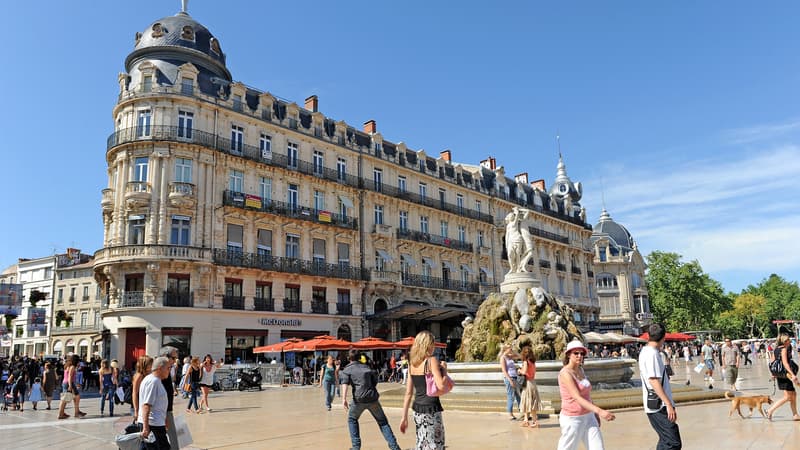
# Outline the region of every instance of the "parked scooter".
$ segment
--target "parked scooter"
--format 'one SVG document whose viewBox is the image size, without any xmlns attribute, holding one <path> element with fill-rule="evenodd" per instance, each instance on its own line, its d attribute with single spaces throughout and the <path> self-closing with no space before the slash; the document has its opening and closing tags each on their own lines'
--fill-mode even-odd
<svg viewBox="0 0 800 450">
<path fill-rule="evenodd" d="M 262 390 L 261 381 L 262 383 L 262 376 L 258 367 L 256 367 L 249 369 L 243 369 L 240 373 L 237 382 L 238 388 L 241 392 L 247 389 L 257 388 L 259 391 Z"/>
</svg>

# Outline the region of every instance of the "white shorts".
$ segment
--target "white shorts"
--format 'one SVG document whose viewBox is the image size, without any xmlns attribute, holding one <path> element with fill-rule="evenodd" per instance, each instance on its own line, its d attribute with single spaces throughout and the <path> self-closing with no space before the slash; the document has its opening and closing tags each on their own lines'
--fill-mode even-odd
<svg viewBox="0 0 800 450">
<path fill-rule="evenodd" d="M 581 441 L 587 450 L 604 450 L 604 446 L 597 418 L 593 412 L 579 416 L 567 416 L 560 413 L 559 420 L 561 431 L 561 436 L 558 443 L 557 450 L 576 450 Z"/>
</svg>

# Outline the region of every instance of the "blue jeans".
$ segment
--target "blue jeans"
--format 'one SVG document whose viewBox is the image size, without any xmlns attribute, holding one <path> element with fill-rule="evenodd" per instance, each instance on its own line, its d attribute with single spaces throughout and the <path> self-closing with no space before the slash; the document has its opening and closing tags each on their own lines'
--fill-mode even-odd
<svg viewBox="0 0 800 450">
<path fill-rule="evenodd" d="M 191 383 L 191 387 L 190 398 L 188 404 L 187 409 L 191 410 L 192 409 L 192 405 L 194 404 L 194 408 L 196 411 L 201 410 L 199 409 L 197 396 L 198 398 L 198 388 L 195 383 Z"/>
<path fill-rule="evenodd" d="M 325 394 L 325 404 L 328 410 L 332 409 L 331 408 L 331 404 L 335 394 L 335 389 L 336 387 L 334 381 L 323 381 L 323 387 Z"/>
<path fill-rule="evenodd" d="M 519 407 L 520 400 L 520 396 L 519 392 L 516 388 L 516 383 L 509 383 L 508 379 L 504 377 L 504 383 L 506 388 L 507 400 L 507 412 L 513 414 L 513 406 L 515 401 Z"/>
<path fill-rule="evenodd" d="M 109 405 L 109 409 L 110 415 L 114 415 L 114 408 L 115 386 L 111 385 L 107 386 L 104 385 L 100 400 L 100 410 L 102 415 L 104 411 L 105 402 L 108 401 Z"/>
<path fill-rule="evenodd" d="M 401 450 L 398 444 L 379 401 L 367 403 L 350 403 L 348 417 L 348 425 L 353 449 L 361 449 L 361 441 L 358 421 L 362 413 L 367 410 L 372 414 L 378 425 L 391 450 Z"/>
</svg>

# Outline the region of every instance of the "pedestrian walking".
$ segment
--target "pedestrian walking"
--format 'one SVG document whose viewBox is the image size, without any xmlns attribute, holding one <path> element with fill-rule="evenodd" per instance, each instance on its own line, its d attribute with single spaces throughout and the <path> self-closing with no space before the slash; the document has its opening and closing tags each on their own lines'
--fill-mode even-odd
<svg viewBox="0 0 800 450">
<path fill-rule="evenodd" d="M 43 386 L 45 397 L 47 404 L 46 410 L 51 410 L 51 403 L 53 399 L 53 395 L 57 384 L 57 376 L 55 370 L 50 362 L 46 362 L 44 366 L 43 379 Z"/>
<path fill-rule="evenodd" d="M 739 349 L 738 345 L 733 345 L 730 338 L 724 338 L 724 344 L 720 350 L 722 361 L 723 371 L 725 374 L 725 378 L 730 386 L 730 390 L 735 391 L 737 390 L 736 385 L 741 357 L 741 353 Z"/>
<path fill-rule="evenodd" d="M 401 450 L 399 446 L 379 401 L 379 394 L 376 388 L 377 382 L 377 374 L 368 366 L 360 361 L 360 356 L 357 350 L 351 349 L 348 354 L 349 364 L 342 370 L 341 383 L 343 387 L 343 406 L 348 412 L 348 426 L 352 445 L 351 450 L 360 450 L 361 444 L 359 425 L 359 418 L 365 410 L 371 412 L 391 450 Z M 347 399 L 347 394 L 351 385 L 353 389 L 353 401 L 352 406 Z"/>
<path fill-rule="evenodd" d="M 114 410 L 116 387 L 117 382 L 114 377 L 114 371 L 110 368 L 107 360 L 103 360 L 101 363 L 99 372 L 100 380 L 100 386 L 99 390 L 100 396 L 100 412 L 103 417 L 105 404 L 107 401 L 109 405 L 109 416 L 114 417 Z"/>
<path fill-rule="evenodd" d="M 145 448 L 149 450 L 170 450 L 170 444 L 167 434 L 166 420 L 168 403 L 168 394 L 162 381 L 169 377 L 170 369 L 170 359 L 160 355 L 152 363 L 151 373 L 143 379 L 139 388 L 139 409 L 137 419 L 142 429 L 141 433 L 143 440 L 148 440 L 151 432 L 155 438 L 154 442 L 145 442 Z"/>
<path fill-rule="evenodd" d="M 416 450 L 445 450 L 445 432 L 442 414 L 443 410 L 439 397 L 427 395 L 427 374 L 432 374 L 434 383 L 440 391 L 444 391 L 448 381 L 445 377 L 446 373 L 446 363 L 440 362 L 433 354 L 435 347 L 435 338 L 430 331 L 421 331 L 416 336 L 410 352 L 409 371 L 411 382 L 407 383 L 404 399 L 403 412 L 400 429 L 404 434 L 408 426 L 408 410 L 413 397 L 413 417 L 416 430 Z"/>
<path fill-rule="evenodd" d="M 335 394 L 335 384 L 337 368 L 335 367 L 333 355 L 327 357 L 326 363 L 322 365 L 319 377 L 319 386 L 323 389 L 325 397 L 325 405 L 327 410 L 330 411 L 333 398 Z"/>
<path fill-rule="evenodd" d="M 652 324 L 649 328 L 649 341 L 639 354 L 639 369 L 642 380 L 642 386 L 644 410 L 651 425 L 659 437 L 656 450 L 680 450 L 682 446 L 675 407 L 666 367 L 660 353 L 660 349 L 664 342 L 666 331 L 662 324 Z"/>
<path fill-rule="evenodd" d="M 564 366 L 559 373 L 558 378 L 559 390 L 562 404 L 559 419 L 561 434 L 558 444 L 558 450 L 575 450 L 581 442 L 587 450 L 603 450 L 604 446 L 600 429 L 600 419 L 610 421 L 616 419 L 614 414 L 592 403 L 591 398 L 591 384 L 582 368 L 583 362 L 588 352 L 587 348 L 578 340 L 574 340 L 567 345 L 563 362 Z"/>
<path fill-rule="evenodd" d="M 536 359 L 530 346 L 526 346 L 522 348 L 521 355 L 523 363 L 520 372 L 525 378 L 525 383 L 521 390 L 520 399 L 520 409 L 522 416 L 522 421 L 521 426 L 526 427 L 539 427 L 538 418 L 538 410 L 541 408 L 538 388 L 535 381 L 536 369 L 535 365 Z"/>
<path fill-rule="evenodd" d="M 777 339 L 777 345 L 772 352 L 771 361 L 776 359 L 781 360 L 786 373 L 786 377 L 776 377 L 777 387 L 784 392 L 784 396 L 770 407 L 767 412 L 767 418 L 771 420 L 774 413 L 779 407 L 788 402 L 795 421 L 800 420 L 797 410 L 796 401 L 796 391 L 795 386 L 798 382 L 797 372 L 798 367 L 791 358 L 791 341 L 789 335 L 785 333 L 781 333 Z"/>
<path fill-rule="evenodd" d="M 505 386 L 507 399 L 506 409 L 512 421 L 517 419 L 513 413 L 513 407 L 515 402 L 519 407 L 520 395 L 516 385 L 517 369 L 514 359 L 515 355 L 510 344 L 504 344 L 501 348 L 498 356 Z"/>
<path fill-rule="evenodd" d="M 188 389 L 189 400 L 186 411 L 188 413 L 192 412 L 192 407 L 194 404 L 194 412 L 199 414 L 203 412 L 198 403 L 198 398 L 200 386 L 199 385 L 201 378 L 201 372 L 200 361 L 198 357 L 191 357 L 188 368 L 184 370 L 184 386 L 188 384 L 189 390 Z"/>
</svg>

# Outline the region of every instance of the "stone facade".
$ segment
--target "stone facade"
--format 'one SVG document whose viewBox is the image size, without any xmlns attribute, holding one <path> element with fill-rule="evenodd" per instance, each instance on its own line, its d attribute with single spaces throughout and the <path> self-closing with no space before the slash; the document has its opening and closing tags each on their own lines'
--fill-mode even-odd
<svg viewBox="0 0 800 450">
<path fill-rule="evenodd" d="M 464 316 L 475 312 L 483 298 L 498 286 L 507 268 L 502 249 L 502 218 L 517 204 L 535 209 L 537 254 L 531 267 L 588 322 L 597 312 L 597 302 L 589 294 L 591 254 L 587 243 L 592 229 L 585 222 L 585 212 L 569 198 L 545 193 L 541 182 L 528 183 L 527 177 L 508 178 L 491 157 L 479 166 L 453 163 L 450 150 L 433 156 L 384 139 L 373 120 L 359 129 L 321 114 L 317 96 L 310 96 L 302 107 L 232 80 L 219 41 L 184 12 L 157 21 L 137 36 L 135 49 L 126 60 L 126 72 L 119 75 L 120 95 L 113 111 L 114 131 L 107 141 L 108 186 L 102 193 L 104 248 L 94 254 L 94 272 L 109 303 L 102 313 L 112 355 L 130 363 L 136 355 L 170 342 L 187 352 L 250 359 L 253 346 L 322 333 L 354 339 L 368 335 L 397 339 L 427 328 L 457 348 Z"/>
<path fill-rule="evenodd" d="M 601 308 L 599 330 L 604 331 L 616 331 L 631 335 L 640 335 L 652 321 L 648 294 L 644 276 L 646 268 L 645 262 L 628 230 L 623 226 L 613 221 L 607 211 L 603 209 L 599 223 L 595 225 L 592 241 L 594 251 L 595 285 Z"/>
<path fill-rule="evenodd" d="M 79 250 L 57 257 L 57 263 L 53 305 L 51 316 L 51 328 L 49 353 L 63 355 L 73 353 L 85 358 L 97 354 L 107 356 L 102 345 L 103 330 L 101 316 L 101 310 L 104 306 L 105 299 L 101 294 L 94 276 L 93 263 L 89 255 L 81 254 Z"/>
</svg>

